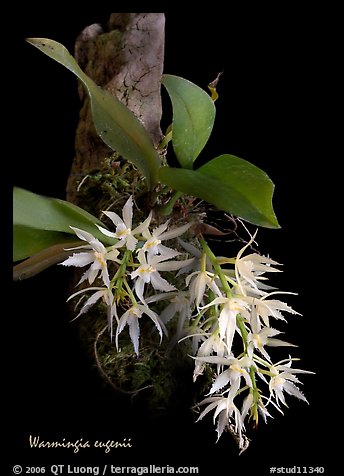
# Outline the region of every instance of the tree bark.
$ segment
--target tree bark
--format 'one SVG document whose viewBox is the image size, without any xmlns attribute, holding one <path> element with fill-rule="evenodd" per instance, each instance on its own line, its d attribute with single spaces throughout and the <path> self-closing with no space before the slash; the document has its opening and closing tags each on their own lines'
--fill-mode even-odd
<svg viewBox="0 0 344 476">
<path fill-rule="evenodd" d="M 160 121 L 162 113 L 160 89 L 164 55 L 164 33 L 165 19 L 163 13 L 112 13 L 106 33 L 98 23 L 85 28 L 76 40 L 75 49 L 75 57 L 83 71 L 99 85 L 121 100 L 136 116 L 143 124 L 149 133 L 155 146 L 161 141 Z M 79 95 L 82 102 L 75 140 L 75 155 L 67 185 L 67 200 L 98 216 L 113 203 L 117 204 L 126 199 L 129 189 L 137 191 L 136 182 L 138 175 L 133 167 L 128 165 L 115 151 L 109 149 L 98 136 L 93 125 L 91 110 L 87 94 L 79 84 Z M 151 391 L 152 395 L 148 399 L 153 408 L 157 398 L 157 391 L 151 389 L 152 385 L 142 388 L 130 387 L 126 390 L 117 374 L 124 362 L 117 361 L 117 357 L 125 357 L 130 365 L 137 364 L 137 359 L 133 357 L 130 342 L 130 354 L 123 351 L 119 354 L 104 327 L 107 317 L 103 309 L 94 306 L 88 314 L 88 318 L 80 321 L 80 337 L 101 375 L 118 391 L 134 396 L 146 389 Z M 80 272 L 76 271 L 71 280 L 73 288 L 80 278 Z M 112 355 L 114 360 L 110 367 L 105 365 L 107 355 Z M 142 367 L 138 365 L 132 373 L 134 382 Z"/>
<path fill-rule="evenodd" d="M 161 107 L 160 85 L 163 68 L 164 48 L 164 31 L 165 19 L 163 13 L 112 13 L 106 31 L 98 24 L 93 24 L 85 28 L 76 40 L 75 49 L 75 56 L 82 69 L 100 86 L 108 90 L 111 94 L 115 95 L 138 117 L 150 134 L 154 144 L 157 145 L 161 139 L 160 121 L 162 112 Z M 97 135 L 93 125 L 90 107 L 87 95 L 79 85 L 79 93 L 82 103 L 79 122 L 76 133 L 75 146 L 75 155 L 67 185 L 67 200 L 84 207 L 83 196 L 80 192 L 80 185 L 86 176 L 101 167 L 104 158 L 113 154 Z"/>
</svg>

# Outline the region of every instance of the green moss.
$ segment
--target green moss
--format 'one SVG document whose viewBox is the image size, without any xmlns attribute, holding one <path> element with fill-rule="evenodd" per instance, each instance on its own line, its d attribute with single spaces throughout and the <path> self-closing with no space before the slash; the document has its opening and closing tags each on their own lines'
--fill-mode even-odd
<svg viewBox="0 0 344 476">
<path fill-rule="evenodd" d="M 142 320 L 140 324 L 141 329 L 140 346 L 140 356 L 136 356 L 126 327 L 119 337 L 120 352 L 116 348 L 115 343 L 111 341 L 107 328 L 105 307 L 101 304 L 95 306 L 80 322 L 80 337 L 86 348 L 89 355 L 103 376 L 116 391 L 127 395 L 142 408 L 151 413 L 167 412 L 182 408 L 189 409 L 203 397 L 205 389 L 210 387 L 211 375 L 206 373 L 194 383 L 193 378 L 194 360 L 190 358 L 191 350 L 190 343 L 186 341 L 176 345 L 173 349 L 169 349 L 169 340 L 165 337 L 160 345 L 158 333 L 153 330 L 150 322 Z"/>
<path fill-rule="evenodd" d="M 140 358 L 135 355 L 127 326 L 119 336 L 120 352 L 116 350 L 115 342 L 111 341 L 107 328 L 106 307 L 102 304 L 96 304 L 79 321 L 81 339 L 91 359 L 103 376 L 116 391 L 126 394 L 135 402 L 139 402 L 141 407 L 152 413 L 171 411 L 178 408 L 188 409 L 201 400 L 211 381 L 211 374 L 207 372 L 194 383 L 193 378 L 194 361 L 191 357 L 191 342 L 186 340 L 169 349 L 170 339 L 165 337 L 160 345 L 158 333 L 149 319 L 140 318 Z M 171 226 L 179 226 L 202 215 L 195 207 L 194 198 L 182 196 L 175 204 L 170 217 L 159 217 L 159 207 L 169 199 L 172 193 L 164 188 L 157 189 L 151 194 L 147 194 L 145 182 L 133 165 L 120 159 L 118 155 L 114 154 L 104 159 L 96 170 L 90 170 L 80 183 L 78 193 L 84 208 L 91 213 L 101 218 L 101 210 L 112 210 L 119 213 L 129 195 L 133 195 L 136 206 L 134 219 L 137 224 L 145 219 L 149 211 L 155 207 L 156 212 L 153 217 L 152 226 L 165 222 L 169 218 Z M 185 288 L 185 276 L 176 277 L 174 273 L 165 273 L 166 278 L 179 289 Z M 172 319 L 168 326 L 169 336 L 174 336 L 176 321 Z M 164 306 L 164 302 L 156 302 L 153 309 L 159 314 Z M 182 253 L 186 251 L 179 247 Z M 190 237 L 190 242 L 195 238 Z"/>
<path fill-rule="evenodd" d="M 98 217 L 99 217 L 102 211 L 110 209 L 116 210 L 120 209 L 131 194 L 139 195 L 144 193 L 146 185 L 136 168 L 128 162 L 123 162 L 115 152 L 110 156 L 103 159 L 100 163 L 99 168 L 90 170 L 88 172 L 78 184 L 78 200 L 87 211 Z"/>
</svg>

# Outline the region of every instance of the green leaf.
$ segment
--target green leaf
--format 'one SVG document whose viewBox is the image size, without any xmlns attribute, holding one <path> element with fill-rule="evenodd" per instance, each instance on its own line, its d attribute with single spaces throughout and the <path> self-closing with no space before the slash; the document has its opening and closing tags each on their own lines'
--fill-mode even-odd
<svg viewBox="0 0 344 476">
<path fill-rule="evenodd" d="M 280 228 L 272 206 L 272 200 L 274 185 L 266 173 L 252 164 L 233 155 L 226 154 L 217 157 L 195 171 L 168 167 L 160 167 L 159 176 L 161 182 L 175 189 L 202 199 L 225 211 L 248 221 L 253 224 L 271 228 Z"/>
<path fill-rule="evenodd" d="M 21 225 L 14 225 L 13 230 L 13 261 L 15 262 L 24 259 L 33 255 L 46 248 L 59 243 L 63 243 L 76 242 L 77 238 L 75 235 L 53 231 L 42 230 Z M 84 244 L 79 241 L 79 245 Z"/>
<path fill-rule="evenodd" d="M 204 147 L 208 140 L 212 130 L 215 118 L 215 108 L 214 103 L 209 95 L 203 90 L 193 83 L 178 76 L 170 75 L 163 75 L 162 83 L 166 88 L 171 99 L 173 108 L 172 137 L 172 143 L 177 158 L 183 168 L 192 169 L 193 162 L 198 156 Z"/>
<path fill-rule="evenodd" d="M 73 204 L 63 200 L 42 196 L 14 186 L 13 193 L 13 213 L 14 235 L 14 254 L 15 260 L 22 259 L 47 247 L 57 243 L 72 241 L 76 241 L 76 236 L 70 226 L 76 227 L 89 232 L 104 243 L 110 245 L 115 243 L 115 240 L 108 237 L 101 233 L 96 224 L 104 226 L 97 218 Z"/>
<path fill-rule="evenodd" d="M 147 179 L 148 188 L 151 188 L 157 181 L 157 174 L 160 163 L 159 156 L 148 133 L 141 123 L 131 111 L 120 101 L 114 96 L 99 87 L 82 71 L 77 63 L 64 46 L 57 42 L 49 39 L 35 38 L 26 40 L 31 44 L 39 49 L 44 53 L 64 66 L 76 75 L 82 82 L 90 98 L 94 124 L 98 134 L 102 139 L 111 149 L 115 150 L 122 156 L 133 163 Z"/>
<path fill-rule="evenodd" d="M 106 243 L 113 244 L 114 241 L 102 234 L 95 225 L 97 224 L 103 226 L 102 222 L 92 215 L 79 207 L 69 202 L 59 199 L 43 196 L 18 187 L 14 187 L 13 192 L 13 224 L 46 230 L 63 232 L 75 235 L 70 226 L 77 227 L 89 232 L 94 236 Z"/>
</svg>

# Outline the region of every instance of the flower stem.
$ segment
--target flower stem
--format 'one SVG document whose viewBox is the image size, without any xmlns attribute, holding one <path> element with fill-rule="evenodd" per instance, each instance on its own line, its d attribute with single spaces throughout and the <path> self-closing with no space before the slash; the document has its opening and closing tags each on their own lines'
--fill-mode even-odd
<svg viewBox="0 0 344 476">
<path fill-rule="evenodd" d="M 172 130 L 170 130 L 164 137 L 158 147 L 160 151 L 161 150 L 164 149 L 171 140 L 172 138 Z"/>
<path fill-rule="evenodd" d="M 228 282 L 228 278 L 222 269 L 216 257 L 202 236 L 199 237 L 204 253 L 209 257 L 214 269 L 220 280 L 227 297 L 229 300 L 232 296 L 232 292 Z M 248 345 L 247 338 L 248 334 L 244 324 L 244 320 L 240 314 L 237 314 L 236 319 L 237 324 L 240 330 L 244 349 L 244 353 L 247 354 L 247 349 Z"/>
<path fill-rule="evenodd" d="M 123 257 L 122 262 L 117 271 L 111 282 L 115 284 L 115 286 L 119 289 L 123 288 L 122 287 L 123 280 L 125 276 L 128 263 L 132 256 L 132 252 L 128 250 L 126 250 Z"/>
<path fill-rule="evenodd" d="M 206 272 L 206 261 L 207 255 L 204 251 L 202 254 L 200 270 L 202 274 L 203 273 Z"/>
<path fill-rule="evenodd" d="M 259 391 L 257 387 L 255 376 L 255 370 L 254 366 L 250 366 L 250 375 L 252 383 L 253 401 L 251 409 L 252 415 L 252 417 L 254 421 L 256 426 L 258 425 L 258 421 L 259 417 L 258 412 L 258 406 L 260 395 L 259 396 Z"/>
<path fill-rule="evenodd" d="M 201 235 L 199 239 L 202 246 L 203 250 L 209 258 L 213 266 L 214 270 L 218 276 L 220 280 L 227 297 L 229 298 L 232 297 L 232 293 L 229 285 L 225 275 L 221 267 L 218 262 L 216 257 L 210 248 L 205 240 Z"/>
<path fill-rule="evenodd" d="M 169 201 L 164 205 L 160 207 L 159 208 L 158 210 L 160 215 L 165 216 L 167 216 L 171 214 L 173 210 L 173 208 L 178 199 L 183 195 L 183 193 L 178 191 L 175 191 L 172 195 Z"/>
<path fill-rule="evenodd" d="M 137 304 L 136 298 L 135 297 L 132 291 L 132 290 L 128 284 L 126 279 L 123 280 L 125 281 L 123 281 L 126 288 L 131 301 L 133 306 L 136 306 Z"/>
<path fill-rule="evenodd" d="M 237 324 L 240 330 L 244 348 L 244 353 L 247 354 L 247 349 L 248 345 L 247 338 L 248 334 L 246 328 L 245 328 L 242 316 L 239 314 L 237 314 L 236 319 Z"/>
</svg>

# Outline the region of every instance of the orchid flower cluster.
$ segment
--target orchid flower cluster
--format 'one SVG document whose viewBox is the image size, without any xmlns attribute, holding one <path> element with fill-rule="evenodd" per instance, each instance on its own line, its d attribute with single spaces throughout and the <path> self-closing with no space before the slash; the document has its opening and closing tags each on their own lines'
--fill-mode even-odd
<svg viewBox="0 0 344 476">
<path fill-rule="evenodd" d="M 168 336 L 168 324 L 176 319 L 176 334 L 170 337 L 172 345 L 177 345 L 181 340 L 190 339 L 195 364 L 193 377 L 194 381 L 208 369 L 212 372 L 212 384 L 206 397 L 198 406 L 206 405 L 198 420 L 213 411 L 218 439 L 226 428 L 236 435 L 240 449 L 244 450 L 249 443 L 245 433 L 245 419 L 252 419 L 256 426 L 260 415 L 265 422 L 270 415 L 270 405 L 283 413 L 281 406 L 286 406 L 285 393 L 307 401 L 299 387 L 298 374 L 311 372 L 291 367 L 295 359 L 289 357 L 274 364 L 268 352 L 269 347 L 296 346 L 276 337 L 281 334 L 270 321 L 286 320 L 283 313 L 298 314 L 288 305 L 276 297 L 280 292 L 266 284 L 266 273 L 279 273 L 279 263 L 256 252 L 245 254 L 255 239 L 256 233 L 234 258 L 216 257 L 203 236 L 199 235 L 190 242 L 179 238 L 190 229 L 192 223 L 177 227 L 170 227 L 169 221 L 151 229 L 152 213 L 141 223 L 133 228 L 133 199 L 130 195 L 122 210 L 122 217 L 111 211 L 102 212 L 109 218 L 116 228 L 114 232 L 98 225 L 99 230 L 108 237 L 114 238 L 115 244 L 107 247 L 91 234 L 78 228 L 73 228 L 76 235 L 88 244 L 70 250 L 75 252 L 63 262 L 64 266 L 88 267 L 77 284 L 87 281 L 91 286 L 80 290 L 71 295 L 69 299 L 92 292 L 91 296 L 84 302 L 77 317 L 85 313 L 101 298 L 107 306 L 109 334 L 115 337 L 115 345 L 120 352 L 120 335 L 127 325 L 134 351 L 139 358 L 140 346 L 140 320 L 150 318 L 158 332 L 161 341 L 164 335 Z M 98 277 L 102 286 L 92 286 Z M 267 392 L 264 396 L 261 385 L 265 386 Z M 159 313 L 155 308 L 159 302 Z"/>
</svg>

